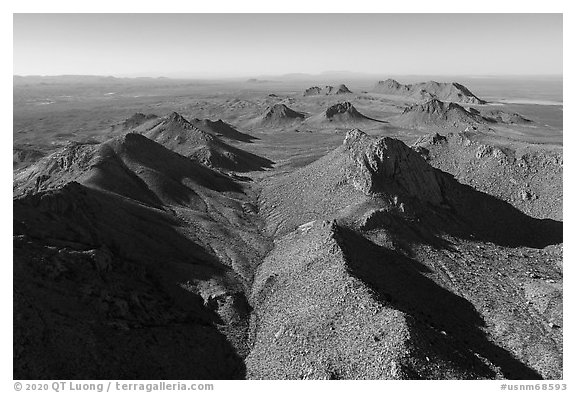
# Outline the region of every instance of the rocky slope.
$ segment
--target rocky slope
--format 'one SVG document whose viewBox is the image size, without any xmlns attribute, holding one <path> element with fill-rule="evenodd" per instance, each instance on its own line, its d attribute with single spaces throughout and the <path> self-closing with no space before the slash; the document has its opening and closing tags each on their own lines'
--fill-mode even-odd
<svg viewBox="0 0 576 393">
<path fill-rule="evenodd" d="M 315 221 L 277 240 L 273 251 L 260 267 L 254 284 L 251 301 L 255 308 L 251 324 L 255 344 L 247 360 L 248 377 L 262 379 L 351 379 L 490 378 L 499 374 L 493 365 L 454 345 L 451 339 L 442 333 L 442 328 L 423 323 L 416 311 L 403 308 L 397 302 L 411 301 L 422 312 L 434 302 L 416 305 L 426 291 L 436 294 L 442 290 L 421 275 L 399 254 L 382 252 L 374 245 L 331 221 Z M 356 269 L 374 274 L 373 265 L 379 257 L 383 258 L 379 268 L 387 273 L 382 285 L 387 286 L 388 297 L 379 296 Z M 401 290 L 403 284 L 413 288 L 421 295 L 408 294 L 411 290 Z M 436 301 L 440 303 L 442 298 L 435 296 Z M 436 309 L 447 305 L 437 304 Z M 426 313 L 435 313 L 433 308 Z"/>
<path fill-rule="evenodd" d="M 528 215 L 539 218 L 549 218 L 561 220 L 563 213 L 562 203 L 563 197 L 562 179 L 563 175 L 563 155 L 561 150 L 555 149 L 549 150 L 535 149 L 531 146 L 517 147 L 486 143 L 474 133 L 459 132 L 442 135 L 437 134 L 423 137 L 414 143 L 414 148 L 422 154 L 431 165 L 455 176 L 458 181 L 488 194 L 493 195 L 511 204 Z"/>
<path fill-rule="evenodd" d="M 268 379 L 272 374 L 288 378 L 554 378 L 561 369 L 561 315 L 557 282 L 561 282 L 561 258 L 554 247 L 562 241 L 562 223 L 531 218 L 508 204 L 456 181 L 448 174 L 435 169 L 402 142 L 388 138 L 373 139 L 358 131 L 348 133 L 342 146 L 318 161 L 282 178 L 268 181 L 261 197 L 261 210 L 266 219 L 268 233 L 278 237 L 274 248 L 257 271 L 251 299 L 254 309 L 251 326 L 254 346 L 247 360 L 248 376 Z M 519 341 L 518 334 L 529 334 L 531 342 Z M 535 293 L 543 304 L 533 304 Z M 546 274 L 532 272 L 537 265 Z"/>
<path fill-rule="evenodd" d="M 211 277 L 216 282 L 229 282 L 231 269 L 213 262 L 213 257 L 177 230 L 186 223 L 168 212 L 146 206 L 113 193 L 107 193 L 72 182 L 57 190 L 44 192 L 14 200 L 14 378 L 55 379 L 88 379 L 111 378 L 136 379 L 155 377 L 222 378 L 243 378 L 244 366 L 240 356 L 223 332 L 230 328 L 240 337 L 244 329 L 223 321 L 210 302 L 210 297 L 193 288 L 203 282 L 202 277 Z M 235 286 L 219 284 L 221 293 L 243 293 L 239 283 Z M 243 310 L 234 313 L 240 321 Z"/>
<path fill-rule="evenodd" d="M 13 146 L 13 170 L 18 169 L 26 166 L 37 161 L 46 154 L 45 153 L 35 148 L 27 146 Z"/>
<path fill-rule="evenodd" d="M 373 89 L 373 92 L 382 94 L 403 96 L 419 100 L 428 100 L 435 98 L 439 100 L 463 103 L 468 104 L 485 104 L 486 102 L 473 94 L 469 89 L 462 85 L 454 82 L 450 83 L 441 83 L 433 81 L 410 84 L 402 84 L 392 79 L 377 82 Z"/>
</svg>

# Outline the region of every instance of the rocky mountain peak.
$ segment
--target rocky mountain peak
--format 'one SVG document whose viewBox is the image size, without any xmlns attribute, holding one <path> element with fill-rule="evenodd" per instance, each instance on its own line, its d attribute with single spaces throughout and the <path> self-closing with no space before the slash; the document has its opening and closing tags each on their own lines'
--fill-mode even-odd
<svg viewBox="0 0 576 393">
<path fill-rule="evenodd" d="M 356 129 L 348 132 L 343 144 L 348 153 L 355 163 L 357 171 L 352 176 L 352 182 L 355 187 L 366 194 L 401 194 L 434 204 L 440 204 L 443 200 L 441 186 L 435 171 L 424 159 L 401 141 L 393 138 L 373 138 Z"/>
<path fill-rule="evenodd" d="M 351 103 L 346 101 L 347 102 L 342 102 L 331 106 L 325 111 L 326 117 L 331 118 L 338 114 L 348 114 L 354 117 L 362 117 L 362 116 Z"/>
</svg>

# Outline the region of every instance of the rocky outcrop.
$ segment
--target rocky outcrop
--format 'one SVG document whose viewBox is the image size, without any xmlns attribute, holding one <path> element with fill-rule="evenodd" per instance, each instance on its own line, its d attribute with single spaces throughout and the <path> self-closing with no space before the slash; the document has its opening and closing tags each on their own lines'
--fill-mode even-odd
<svg viewBox="0 0 576 393">
<path fill-rule="evenodd" d="M 163 205 L 152 206 L 117 193 L 70 181 L 61 188 L 40 192 L 14 200 L 14 262 L 15 302 L 14 373 L 20 378 L 77 378 L 96 379 L 108 376 L 136 379 L 152 376 L 188 376 L 192 378 L 242 378 L 244 367 L 238 351 L 218 329 L 215 323 L 223 325 L 237 337 L 242 335 L 243 329 L 222 320 L 219 308 L 206 305 L 213 293 L 242 294 L 242 274 L 251 274 L 239 267 L 241 263 L 217 258 L 213 250 L 222 256 L 228 253 L 213 241 L 210 248 L 205 246 L 206 237 L 200 233 L 193 236 L 182 229 L 187 214 L 196 215 L 196 225 L 210 225 L 212 236 L 225 236 L 232 249 L 242 249 L 230 226 L 219 228 L 218 216 L 211 216 L 201 210 L 198 197 L 186 206 L 179 206 L 179 216 Z M 213 203 L 220 205 L 224 198 L 219 200 L 207 189 L 197 186 L 196 191 L 204 197 L 210 195 Z M 246 323 L 243 311 L 239 308 L 235 315 Z M 141 356 L 152 349 L 150 356 Z M 187 366 L 181 366 L 183 358 Z"/>
<path fill-rule="evenodd" d="M 345 150 L 350 156 L 356 165 L 356 170 L 351 179 L 355 187 L 366 194 L 391 193 L 401 193 L 428 203 L 439 204 L 443 201 L 442 191 L 434 170 L 416 153 L 402 142 L 396 139 L 388 138 L 375 139 L 358 130 L 352 130 L 347 134 L 343 144 Z"/>
<path fill-rule="evenodd" d="M 461 330 L 463 335 L 477 329 L 468 319 L 474 309 L 462 299 L 448 296 L 436 285 L 417 271 L 407 258 L 393 252 L 386 252 L 364 238 L 341 227 L 334 221 L 318 220 L 278 239 L 273 250 L 259 267 L 250 298 L 254 308 L 251 324 L 251 335 L 255 344 L 246 360 L 248 379 L 384 379 L 493 378 L 498 376 L 497 368 L 489 362 L 476 357 L 467 349 L 453 345 L 445 330 L 452 324 L 450 331 Z M 448 318 L 440 325 L 435 324 L 441 317 L 428 324 L 423 323 L 424 317 L 419 314 L 433 315 L 444 307 L 453 311 L 457 308 L 459 317 Z M 378 276 L 370 282 L 366 278 L 370 275 Z"/>
<path fill-rule="evenodd" d="M 326 219 L 332 217 L 340 210 L 352 205 L 360 205 L 365 201 L 375 197 L 387 201 L 390 205 L 399 206 L 405 201 L 415 200 L 423 204 L 442 205 L 444 200 L 441 180 L 436 172 L 420 155 L 400 141 L 392 138 L 373 138 L 356 129 L 348 132 L 341 146 L 315 162 L 283 178 L 277 180 L 263 191 L 262 198 L 264 205 L 262 209 L 265 215 L 270 209 L 282 209 L 285 213 L 281 216 L 274 215 L 268 222 L 268 232 L 273 233 L 284 233 L 307 221 L 321 218 Z"/>
<path fill-rule="evenodd" d="M 13 169 L 21 168 L 31 164 L 37 161 L 45 155 L 45 153 L 37 149 L 31 147 L 25 146 L 13 146 Z"/>
</svg>

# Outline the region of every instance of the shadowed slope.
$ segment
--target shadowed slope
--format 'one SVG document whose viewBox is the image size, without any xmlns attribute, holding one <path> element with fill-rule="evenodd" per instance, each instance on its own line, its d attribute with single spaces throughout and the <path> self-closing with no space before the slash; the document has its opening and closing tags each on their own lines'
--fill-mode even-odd
<svg viewBox="0 0 576 393">
<path fill-rule="evenodd" d="M 243 172 L 260 170 L 271 167 L 272 162 L 265 158 L 257 156 L 224 143 L 216 137 L 197 128 L 181 116 L 174 112 L 170 116 L 163 118 L 161 122 L 152 128 L 141 133 L 147 137 L 184 156 L 195 159 L 207 165 L 232 171 Z"/>
<path fill-rule="evenodd" d="M 116 194 L 90 188 L 72 182 L 57 190 L 43 192 L 14 200 L 15 361 L 13 374 L 19 378 L 70 378 L 75 379 L 122 378 L 139 379 L 153 376 L 201 378 L 240 378 L 244 375 L 242 362 L 224 336 L 216 329 L 217 311 L 204 307 L 201 294 L 181 285 L 187 282 L 210 280 L 225 282 L 235 276 L 234 272 L 185 235 L 179 228 L 185 221 L 167 212 L 147 206 Z M 229 286 L 229 291 L 241 292 L 241 284 L 236 287 Z M 211 352 L 210 360 L 204 355 Z M 143 356 L 152 349 L 154 353 Z"/>
<path fill-rule="evenodd" d="M 430 272 L 426 266 L 395 251 L 377 245 L 350 229 L 340 227 L 336 227 L 336 236 L 346 258 L 351 274 L 359 279 L 373 290 L 379 300 L 411 316 L 411 327 L 416 333 L 412 344 L 419 349 L 435 348 L 442 357 L 449 359 L 455 353 L 459 353 L 457 363 L 461 368 L 480 371 L 486 365 L 511 379 L 541 379 L 540 375 L 530 367 L 525 365 L 504 349 L 489 341 L 484 329 L 486 325 L 482 317 L 470 302 L 437 284 L 422 273 Z M 422 355 L 410 357 L 412 378 L 420 378 L 418 367 L 431 367 Z M 443 336 L 446 340 L 438 346 L 437 339 Z"/>
<path fill-rule="evenodd" d="M 16 340 L 20 357 L 15 359 L 15 375 L 70 378 L 142 378 L 155 375 L 188 378 L 243 378 L 244 367 L 240 357 L 246 354 L 248 309 L 245 293 L 251 282 L 254 268 L 267 248 L 267 242 L 258 232 L 258 221 L 251 203 L 242 186 L 231 178 L 174 152 L 141 135 L 130 133 L 98 145 L 73 145 L 47 158 L 15 180 L 17 197 L 14 201 L 14 233 L 20 244 L 15 261 L 16 280 L 29 280 L 18 289 L 19 330 L 25 331 L 25 318 L 31 318 L 26 304 L 35 304 L 34 319 L 38 314 L 44 322 L 41 329 L 24 332 Z M 78 271 L 77 265 L 94 264 L 104 278 L 95 280 Z M 81 336 L 93 347 L 88 358 L 77 351 Z M 142 355 L 157 345 L 161 346 L 153 356 Z M 120 342 L 123 349 L 121 356 L 113 353 Z M 153 278 L 131 277 L 135 271 Z M 104 249 L 104 258 L 90 256 Z M 163 365 L 149 372 L 159 360 Z M 186 366 L 172 364 L 185 359 Z M 71 298 L 63 302 L 61 293 Z M 163 335 L 161 339 L 154 338 L 155 333 Z M 41 265 L 35 263 L 39 260 L 47 261 Z"/>
<path fill-rule="evenodd" d="M 240 250 L 259 247 L 253 224 L 247 219 L 254 214 L 249 212 L 248 197 L 244 194 L 242 186 L 231 178 L 173 152 L 139 134 L 128 134 L 98 145 L 80 145 L 48 159 L 33 170 L 27 171 L 15 182 L 17 195 L 29 195 L 33 197 L 38 192 L 57 189 L 70 182 L 78 182 L 88 187 L 117 195 L 159 210 L 176 211 L 177 215 L 195 230 L 185 229 L 189 237 L 212 251 L 236 246 Z M 250 265 L 252 257 L 247 258 L 240 252 L 221 253 L 225 264 L 235 265 L 238 272 L 245 277 L 250 277 Z M 232 239 L 224 240 L 232 231 L 239 235 L 238 243 Z"/>
<path fill-rule="evenodd" d="M 251 323 L 254 346 L 247 360 L 248 377 L 253 378 L 308 379 L 456 379 L 499 378 L 540 379 L 538 374 L 489 341 L 482 330 L 484 321 L 469 302 L 438 285 L 423 274 L 427 268 L 393 251 L 380 248 L 359 235 L 332 222 L 323 221 L 307 224 L 278 240 L 274 249 L 259 268 L 253 288 L 251 301 L 255 309 Z"/>
<path fill-rule="evenodd" d="M 458 182 L 472 186 L 478 190 L 510 203 L 528 215 L 539 218 L 550 218 L 562 221 L 562 197 L 563 155 L 560 149 L 545 151 L 537 150 L 532 146 L 518 146 L 512 149 L 509 145 L 488 143 L 475 133 L 460 133 L 431 136 L 425 136 L 414 144 L 413 148 L 421 154 L 432 166 L 454 175 Z"/>
<path fill-rule="evenodd" d="M 109 191 L 155 206 L 161 201 L 179 203 L 188 199 L 192 193 L 181 180 L 186 178 L 193 179 L 195 183 L 215 191 L 240 191 L 240 187 L 229 178 L 171 151 L 141 135 L 130 133 L 100 144 L 73 144 L 57 152 L 15 176 L 14 185 L 16 194 L 31 193 L 59 187 L 71 181 L 78 181 L 93 187 Z"/>
<path fill-rule="evenodd" d="M 331 222 L 316 222 L 279 239 L 274 249 L 259 268 L 253 288 L 251 301 L 255 308 L 251 323 L 255 344 L 247 360 L 248 378 L 310 379 L 402 379 L 425 378 L 490 378 L 495 373 L 476 360 L 470 367 L 460 360 L 461 353 L 450 353 L 446 338 L 430 327 L 414 329 L 411 316 L 378 299 L 364 283 L 350 274 L 347 258 L 337 237 L 337 227 Z M 417 335 L 428 344 L 428 349 L 420 343 L 413 345 Z M 423 368 L 419 359 L 430 359 Z M 417 359 L 420 367 L 409 364 Z"/>
<path fill-rule="evenodd" d="M 194 159 L 208 166 L 229 171 L 243 172 L 264 170 L 266 168 L 270 168 L 273 163 L 267 159 L 232 146 L 219 139 L 215 134 L 220 134 L 230 139 L 248 141 L 255 139 L 246 134 L 240 133 L 224 122 L 194 119 L 193 123 L 197 124 L 199 127 L 193 124 L 174 111 L 171 115 L 160 118 L 153 115 L 146 116 L 138 114 L 124 122 L 132 126 L 121 130 L 141 134 L 173 151 L 186 157 Z"/>
</svg>

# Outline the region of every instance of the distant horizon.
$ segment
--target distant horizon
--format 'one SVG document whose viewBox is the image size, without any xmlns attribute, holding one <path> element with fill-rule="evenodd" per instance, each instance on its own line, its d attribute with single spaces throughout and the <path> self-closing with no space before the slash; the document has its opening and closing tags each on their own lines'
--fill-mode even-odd
<svg viewBox="0 0 576 393">
<path fill-rule="evenodd" d="M 297 72 L 280 74 L 258 75 L 243 75 L 235 76 L 217 75 L 211 76 L 189 75 L 175 75 L 169 76 L 165 75 L 139 74 L 128 75 L 124 74 L 75 74 L 13 74 L 13 77 L 20 77 L 24 78 L 33 77 L 97 77 L 105 78 L 126 79 L 203 79 L 207 80 L 222 79 L 246 79 L 277 78 L 300 75 L 309 77 L 320 76 L 328 76 L 333 75 L 331 70 L 317 73 L 309 73 Z M 415 73 L 406 74 L 378 73 L 363 73 L 348 71 L 340 71 L 341 74 L 351 74 L 351 77 L 358 76 L 367 77 L 416 77 L 420 76 L 425 77 L 435 76 L 442 77 L 488 78 L 509 77 L 515 78 L 532 77 L 538 77 L 563 78 L 563 73 L 557 74 L 458 74 L 449 74 Z"/>
<path fill-rule="evenodd" d="M 107 75 L 119 77 L 220 78 L 255 78 L 268 75 L 303 74 L 320 74 L 334 70 L 347 70 L 352 73 L 387 75 L 563 75 L 563 14 L 13 14 L 13 75 Z"/>
</svg>

